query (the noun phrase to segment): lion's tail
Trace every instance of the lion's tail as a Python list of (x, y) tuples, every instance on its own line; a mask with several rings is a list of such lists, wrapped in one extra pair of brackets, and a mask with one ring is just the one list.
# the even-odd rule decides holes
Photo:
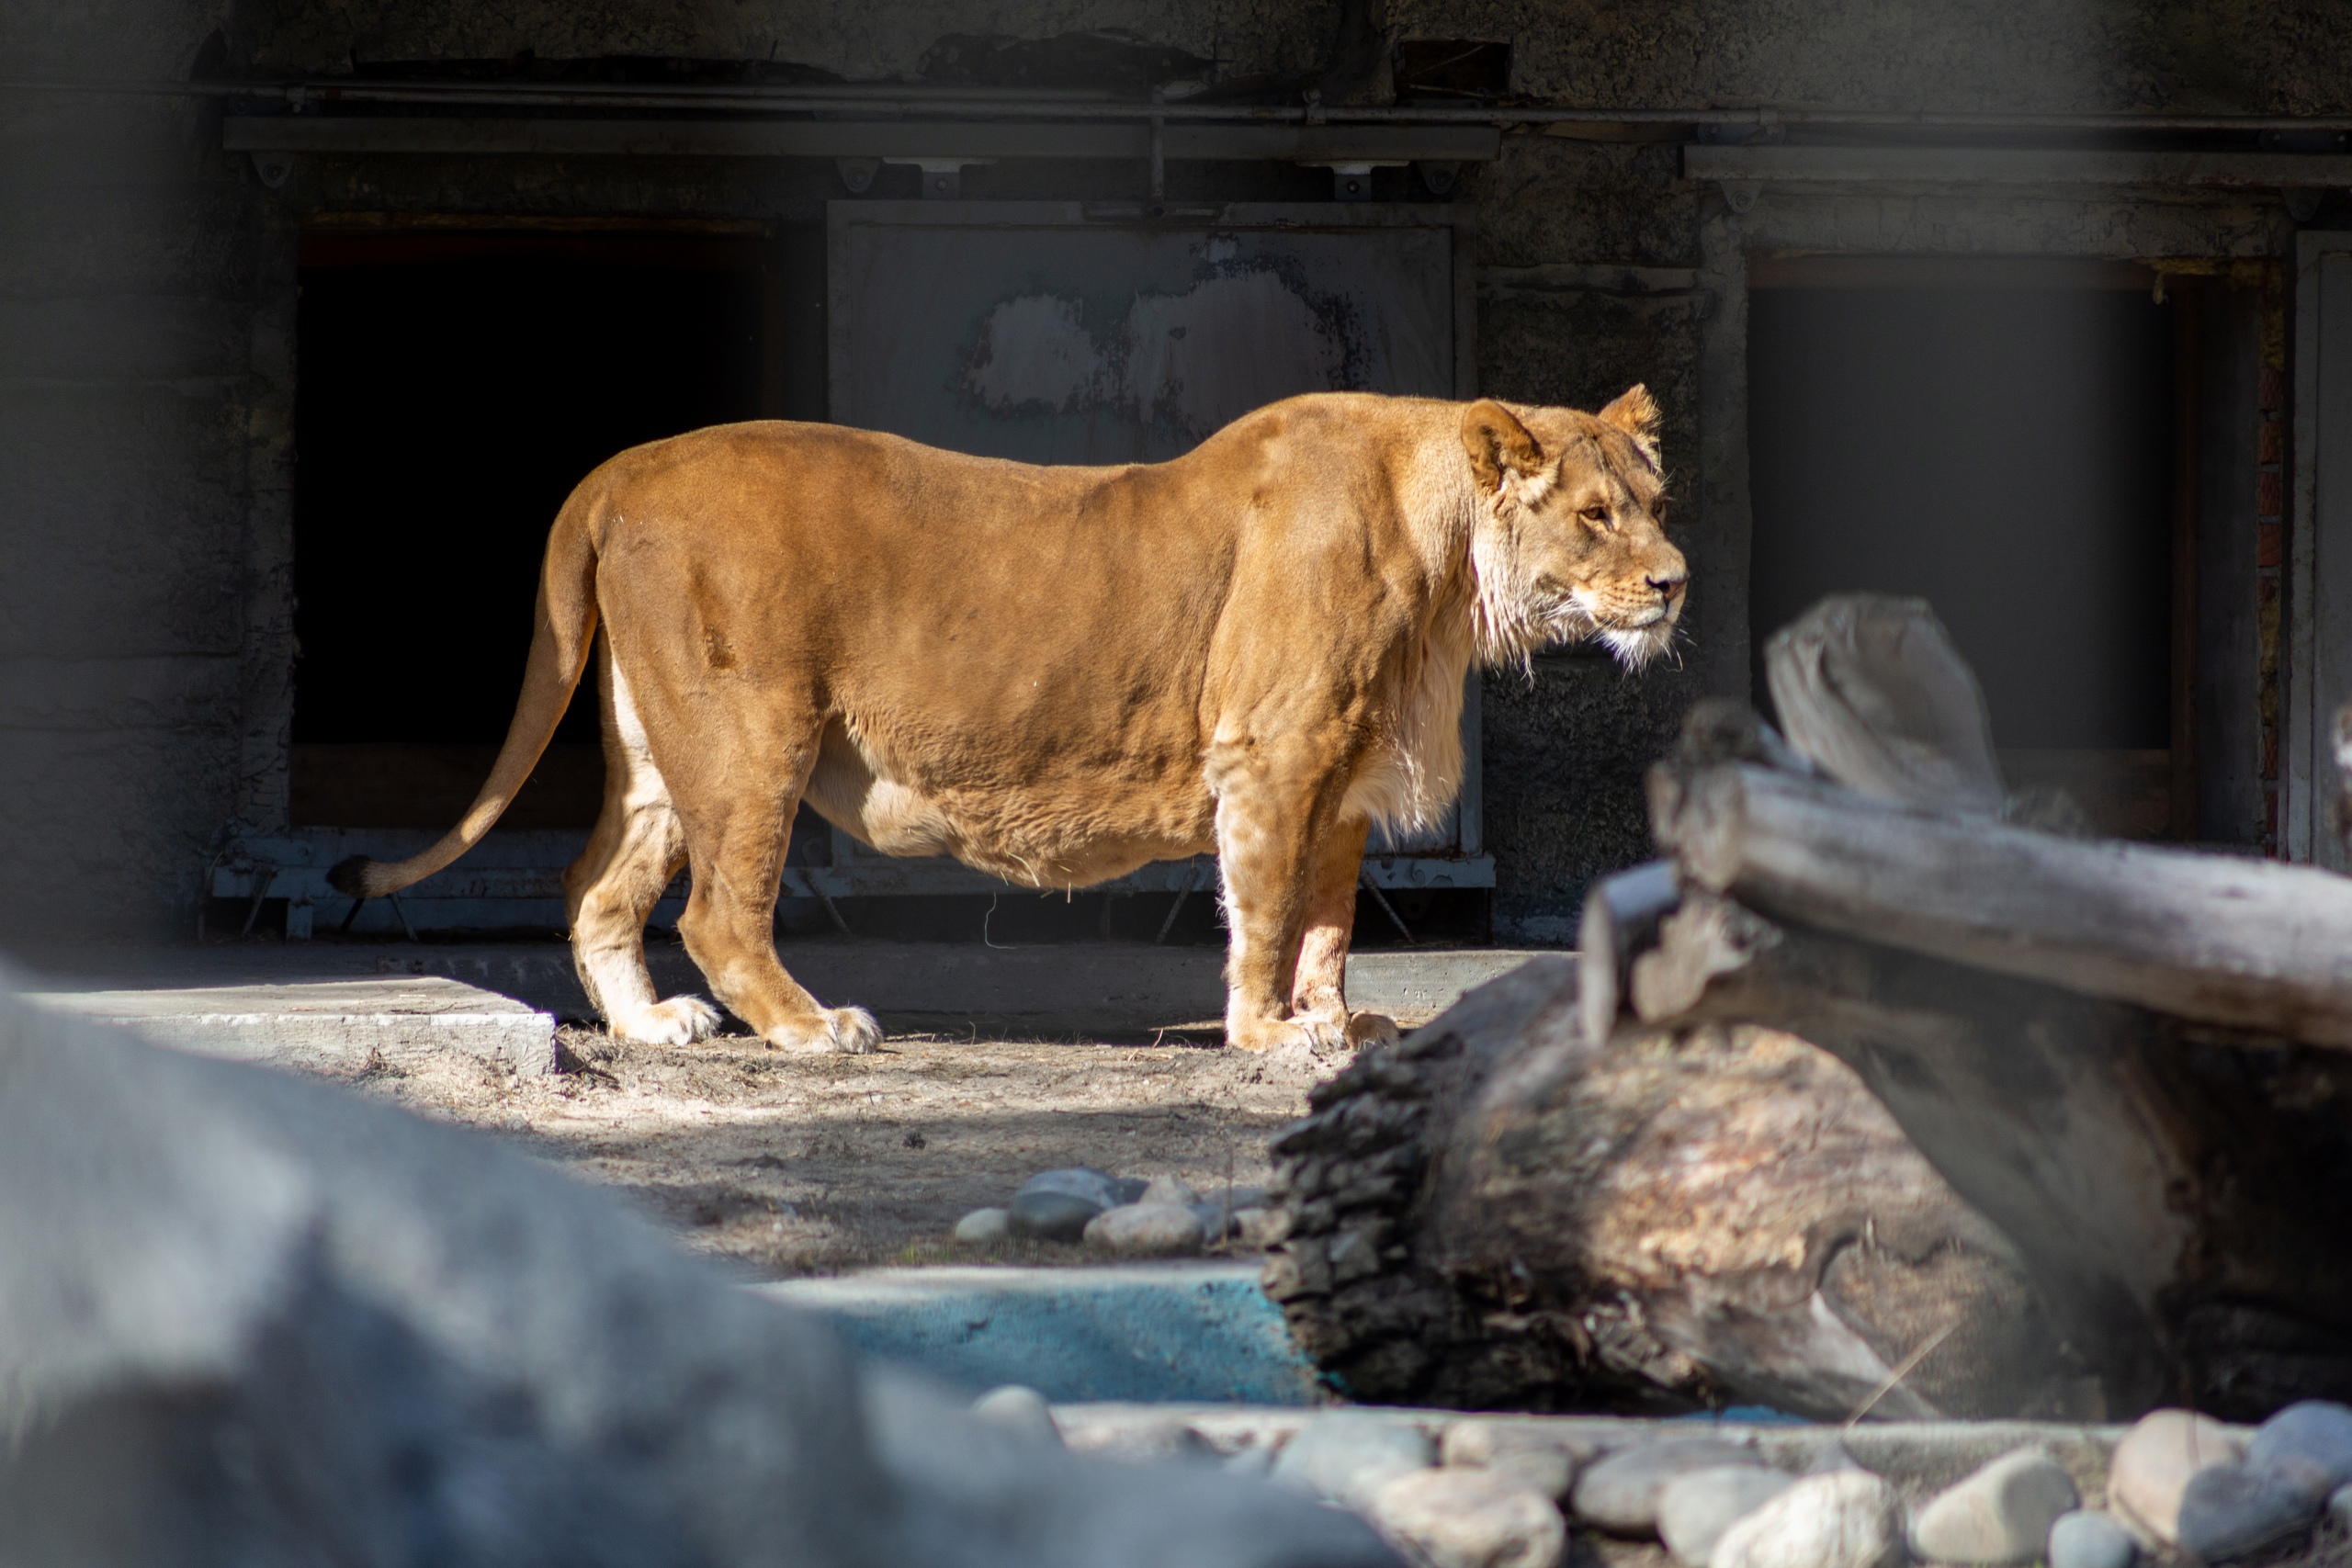
[(560, 513), (548, 537), (537, 597), (536, 625), (517, 707), (490, 775), (461, 821), (424, 852), (398, 863), (379, 863), (360, 855), (337, 863), (327, 874), (334, 889), (356, 897), (379, 897), (397, 892), (445, 868), (476, 845), (497, 821), (533, 771), (552, 737), (584, 671), (597, 625), (595, 541), (592, 525), (599, 512), (604, 486), (585, 483), (576, 490)]

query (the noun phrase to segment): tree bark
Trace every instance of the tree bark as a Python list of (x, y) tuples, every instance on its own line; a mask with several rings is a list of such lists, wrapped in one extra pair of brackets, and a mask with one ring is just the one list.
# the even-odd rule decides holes
[(1314, 1113), (1277, 1139), (1277, 1196), (1289, 1227), (1266, 1273), (1303, 1346), (1347, 1393), (1361, 1398), (1469, 1407), (1682, 1409), (1755, 1402), (1839, 1420), (1875, 1396), (1878, 1416), (2063, 1412), (2078, 1371), (2058, 1351), (2018, 1258), (1993, 1226), (1953, 1194), (1851, 1074), (1803, 1042), (1772, 1031), (1701, 1027), (1630, 1032), (1600, 1051), (1584, 1043), (1574, 963), (1543, 958), (1482, 989), (1402, 1044), (1372, 1051), (1313, 1095)]

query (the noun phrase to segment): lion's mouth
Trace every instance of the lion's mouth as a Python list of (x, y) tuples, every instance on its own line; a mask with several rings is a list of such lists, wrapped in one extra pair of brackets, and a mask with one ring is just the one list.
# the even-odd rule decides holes
[(1555, 642), (1598, 640), (1627, 669), (1638, 671), (1671, 647), (1679, 604), (1679, 598), (1623, 611), (1600, 604), (1599, 594), (1578, 588), (1546, 618), (1546, 628)]

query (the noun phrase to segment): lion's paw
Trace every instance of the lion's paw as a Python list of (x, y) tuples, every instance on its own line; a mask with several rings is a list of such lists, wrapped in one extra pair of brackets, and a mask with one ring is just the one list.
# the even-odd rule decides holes
[(865, 1010), (852, 1007), (820, 1010), (816, 1015), (797, 1018), (770, 1029), (763, 1036), (772, 1047), (806, 1054), (870, 1054), (878, 1048), (884, 1033), (874, 1017)]
[(1261, 1020), (1238, 1024), (1229, 1020), (1227, 1032), (1227, 1043), (1235, 1048), (1254, 1053), (1303, 1054), (1313, 1058), (1345, 1052), (1351, 1048), (1345, 1029), (1333, 1020), (1308, 1016), (1282, 1020)]
[(653, 1045), (680, 1045), (707, 1039), (718, 1032), (721, 1020), (717, 1009), (698, 997), (684, 995), (607, 1018), (612, 1034), (632, 1043)]
[(1394, 1020), (1385, 1015), (1369, 1011), (1358, 1011), (1350, 1016), (1346, 1029), (1346, 1037), (1350, 1047), (1356, 1048), (1375, 1044), (1384, 1045), (1396, 1043), (1400, 1038), (1399, 1027)]

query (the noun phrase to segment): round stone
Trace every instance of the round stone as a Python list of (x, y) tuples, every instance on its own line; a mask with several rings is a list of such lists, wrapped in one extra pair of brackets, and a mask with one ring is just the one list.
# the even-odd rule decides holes
[(1677, 1476), (1661, 1487), (1657, 1506), (1657, 1532), (1674, 1558), (1690, 1568), (1706, 1568), (1720, 1539), (1732, 1526), (1793, 1484), (1793, 1478), (1774, 1470), (1743, 1464), (1711, 1468)]
[(1191, 1209), (1178, 1204), (1140, 1202), (1108, 1209), (1095, 1215), (1083, 1228), (1082, 1236), (1088, 1246), (1121, 1256), (1144, 1258), (1184, 1256), (1199, 1252), (1207, 1239), (1198, 1215)]
[(971, 1212), (959, 1220), (954, 1230), (954, 1238), (960, 1243), (978, 1246), (997, 1244), (1006, 1239), (1009, 1232), (1009, 1214), (1006, 1209), (995, 1207), (984, 1207)]
[(1890, 1568), (1900, 1560), (1903, 1549), (1897, 1501), (1892, 1487), (1880, 1477), (1866, 1471), (1842, 1470), (1800, 1479), (1724, 1531), (1710, 1559), (1710, 1568)]
[(1969, 1564), (2008, 1564), (2030, 1562), (2044, 1553), (2054, 1520), (2076, 1507), (2080, 1500), (2067, 1471), (2041, 1450), (2029, 1447), (1997, 1458), (1930, 1500), (1914, 1517), (1907, 1536), (1911, 1552), (1921, 1561)]
[(2195, 1472), (2185, 1486), (2177, 1515), (2176, 1542), (2182, 1551), (2206, 1563), (2221, 1562), (2260, 1551), (2308, 1533), (2326, 1496), (2298, 1476), (2257, 1470), (2245, 1463), (2209, 1466)]
[(1382, 1486), (1399, 1476), (1430, 1467), (1435, 1456), (1430, 1439), (1411, 1424), (1343, 1410), (1317, 1416), (1294, 1436), (1276, 1460), (1270, 1474), (1274, 1481), (1350, 1506), (1361, 1506)]
[(2109, 1506), (2128, 1524), (2154, 1540), (2168, 1544), (2176, 1542), (2181, 1499), (2192, 1475), (2213, 1465), (2237, 1462), (2244, 1450), (2240, 1438), (2212, 1417), (2177, 1409), (2162, 1409), (2142, 1417), (2119, 1443), (2111, 1459), (2108, 1484)]
[(2352, 1408), (2330, 1401), (2301, 1401), (2280, 1409), (2258, 1427), (2247, 1448), (2244, 1462), (2253, 1469), (2293, 1477), (2325, 1495), (2352, 1482)]
[(2062, 1515), (2052, 1525), (2047, 1545), (2048, 1568), (2131, 1568), (2138, 1554), (2138, 1543), (2130, 1531), (2103, 1511), (2077, 1510)]
[(1646, 1443), (1616, 1451), (1598, 1461), (1578, 1478), (1572, 1495), (1572, 1510), (1577, 1519), (1619, 1535), (1640, 1536), (1656, 1532), (1658, 1495), (1667, 1483), (1681, 1475), (1706, 1469), (1745, 1464), (1760, 1466), (1762, 1461), (1753, 1450), (1713, 1437), (1695, 1437)]
[(1501, 1472), (1477, 1468), (1423, 1469), (1390, 1480), (1374, 1494), (1367, 1512), (1382, 1531), (1430, 1568), (1557, 1568), (1565, 1554), (1567, 1532), (1565, 1519), (1550, 1498)]
[(1075, 1194), (1048, 1190), (1021, 1192), (1014, 1197), (1008, 1210), (1008, 1235), (1017, 1238), (1059, 1242), (1077, 1242), (1081, 1238), (1088, 1224), (1107, 1207)]
[(1573, 1445), (1554, 1432), (1505, 1419), (1472, 1418), (1453, 1423), (1444, 1433), (1441, 1445), (1441, 1461), (1445, 1466), (1480, 1468), (1509, 1475), (1512, 1480), (1532, 1486), (1557, 1503), (1568, 1495), (1581, 1463), (1592, 1453), (1589, 1445)]
[(1150, 1180), (1136, 1201), (1146, 1203), (1167, 1203), (1189, 1206), (1202, 1201), (1201, 1195), (1181, 1179), (1163, 1175)]
[(1025, 1440), (1061, 1446), (1063, 1438), (1046, 1401), (1038, 1392), (1024, 1385), (1008, 1384), (993, 1389), (977, 1398), (969, 1407), (971, 1416), (993, 1428), (1018, 1436)]

